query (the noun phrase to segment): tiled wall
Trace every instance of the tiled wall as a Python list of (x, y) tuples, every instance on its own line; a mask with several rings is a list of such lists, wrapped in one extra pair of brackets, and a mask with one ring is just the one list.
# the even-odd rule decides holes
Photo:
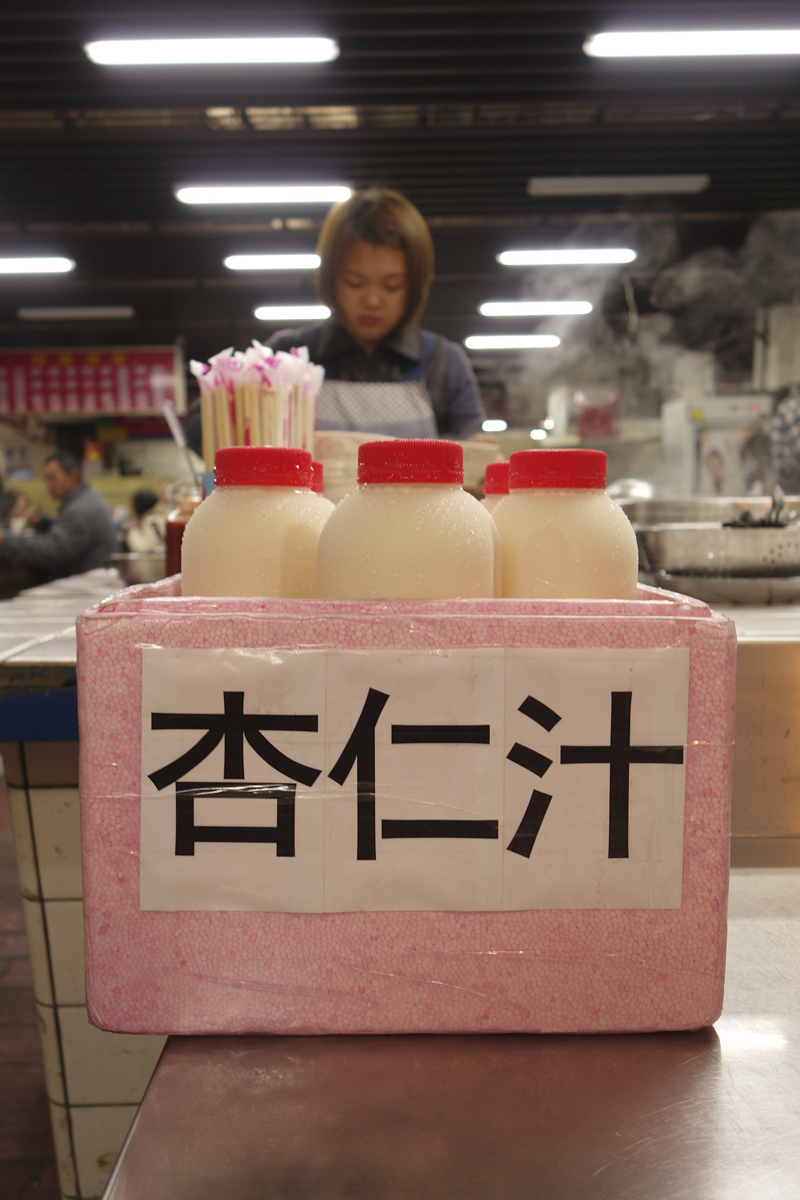
[(100, 1197), (165, 1041), (163, 1037), (110, 1034), (89, 1025), (85, 1004), (80, 831), (77, 742), (29, 742), (0, 744), (5, 766), (29, 945), (61, 1189), (64, 1197), (88, 1200)]

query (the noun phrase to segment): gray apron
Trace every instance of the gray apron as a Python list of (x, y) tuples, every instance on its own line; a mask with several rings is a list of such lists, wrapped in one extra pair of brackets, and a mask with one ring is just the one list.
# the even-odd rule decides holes
[(377, 433), (389, 437), (412, 438), (435, 438), (439, 435), (437, 417), (425, 380), (426, 373), (444, 370), (444, 340), (429, 331), (421, 331), (424, 351), (422, 360), (410, 367), (401, 381), (394, 383), (363, 383), (325, 379), (320, 392), (315, 427), (321, 431), (337, 431), (342, 430)]
[(426, 386), (421, 380), (392, 383), (359, 383), (331, 380), (325, 380), (320, 391), (315, 428), (321, 431), (346, 430), (383, 434), (388, 437), (413, 438), (437, 438), (437, 423)]

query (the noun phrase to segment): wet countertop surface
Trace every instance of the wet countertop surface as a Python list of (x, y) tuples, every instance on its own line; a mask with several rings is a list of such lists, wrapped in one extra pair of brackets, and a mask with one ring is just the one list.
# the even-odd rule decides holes
[(101, 568), (94, 571), (60, 580), (27, 591), (14, 598), (0, 602), (0, 665), (8, 667), (47, 663), (74, 667), (76, 660), (75, 621), (82, 612), (122, 586), (119, 576), (115, 570)]
[(740, 643), (759, 642), (791, 642), (800, 641), (800, 604), (789, 605), (733, 606), (729, 607), (713, 606), (715, 611), (723, 613), (736, 623), (737, 637)]
[[(122, 586), (117, 571), (102, 568), (95, 571), (61, 580), (22, 593), (13, 599), (0, 602), (0, 666), (12, 667), (34, 664), (56, 664), (74, 667), (76, 659), (75, 621), (79, 614)], [(800, 604), (795, 605), (714, 607), (735, 621), (739, 642), (800, 642)]]
[(369, 1197), (384, 1200), (730, 1200), (797, 1200), (800, 1182), (800, 869), (771, 869), (732, 872), (725, 1008), (715, 1027), (694, 1033), (602, 1036), (216, 1037), (170, 1038), (105, 1195), (108, 1200), (262, 1200), (277, 1198)]

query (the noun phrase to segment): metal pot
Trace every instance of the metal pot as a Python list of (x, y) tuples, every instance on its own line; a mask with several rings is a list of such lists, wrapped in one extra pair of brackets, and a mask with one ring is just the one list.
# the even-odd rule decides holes
[(676, 575), (774, 578), (800, 575), (800, 526), (785, 527), (727, 528), (712, 522), (636, 525), (641, 564), (644, 569)]
[[(699, 497), (668, 500), (647, 500), (631, 499), (618, 501), (634, 526), (648, 526), (714, 522), (719, 524), (739, 518), (748, 509), (755, 519), (767, 518), (772, 506), (772, 496), (756, 497)], [(800, 496), (785, 496), (786, 510), (800, 510)]]
[(164, 550), (150, 552), (121, 553), (110, 556), (106, 565), (116, 568), (126, 586), (155, 582), (166, 577), (166, 558)]

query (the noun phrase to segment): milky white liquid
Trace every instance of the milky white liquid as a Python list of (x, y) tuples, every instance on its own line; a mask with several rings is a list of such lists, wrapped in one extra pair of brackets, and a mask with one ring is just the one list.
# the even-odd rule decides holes
[(314, 597), (316, 593), (315, 558), (320, 534), (334, 506), (323, 502), (310, 490), (285, 487), (236, 485), (217, 487), (193, 514), (186, 526), (182, 547), (182, 594), (208, 596)]
[(495, 509), (494, 516), (501, 540), (503, 559), (503, 596), (518, 598), (598, 598), (635, 599), (637, 592), (638, 553), (635, 534), (623, 510), (600, 489), (558, 489), (530, 488), (512, 490)]
[(496, 532), (492, 518), (476, 499), (454, 484), (364, 484), (340, 501), (320, 537), (317, 561), (318, 595), (324, 598), (379, 599), (433, 599), (493, 597)]
[(488, 512), (493, 514), (494, 510), (502, 499), (504, 499), (504, 494), (500, 493), (492, 493), (485, 496), (481, 502)]

